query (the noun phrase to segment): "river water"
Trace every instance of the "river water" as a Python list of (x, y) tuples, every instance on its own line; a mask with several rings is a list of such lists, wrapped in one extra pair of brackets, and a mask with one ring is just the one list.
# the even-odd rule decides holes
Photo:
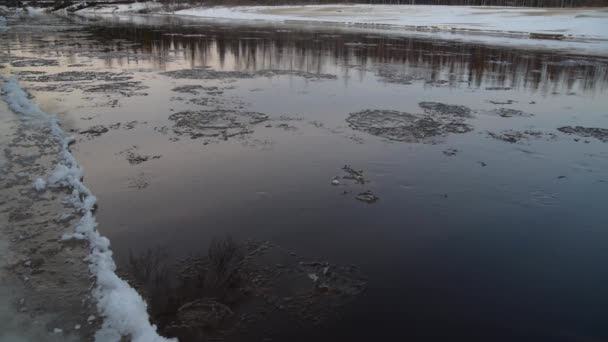
[[(0, 43), (0, 74), (15, 75), (45, 111), (58, 114), (65, 128), (77, 136), (74, 153), (85, 170), (85, 182), (98, 197), (97, 219), (103, 234), (110, 238), (116, 261), (127, 278), (134, 259), (162, 251), (162, 263), (169, 265), (188, 256), (205, 255), (211, 240), (230, 236), (236, 241), (266, 241), (307, 259), (356, 267), (365, 283), (346, 300), (331, 300), (336, 306), (314, 310), (314, 325), (304, 318), (280, 319), (281, 304), (271, 319), (226, 335), (228, 340), (327, 341), (374, 341), (387, 340), (442, 341), (448, 338), (475, 341), (551, 340), (560, 341), (602, 340), (608, 337), (604, 311), (608, 303), (607, 232), (608, 152), (608, 58), (489, 46), (324, 27), (176, 19), (171, 17), (118, 16), (107, 18), (32, 17), (14, 20)], [(173, 320), (149, 298), (162, 332), (171, 333), (162, 322)], [(245, 304), (230, 306), (238, 314)], [(238, 330), (229, 321), (223, 328)]]

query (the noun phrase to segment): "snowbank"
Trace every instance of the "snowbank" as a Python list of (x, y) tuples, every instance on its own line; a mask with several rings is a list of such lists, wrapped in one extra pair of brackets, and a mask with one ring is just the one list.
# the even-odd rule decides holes
[(91, 7), (85, 8), (77, 12), (81, 13), (109, 14), (126, 13), (146, 13), (159, 10), (162, 8), (162, 4), (155, 2), (138, 2), (130, 4), (114, 4), (102, 5)]
[[(177, 340), (163, 338), (157, 334), (156, 326), (150, 324), (145, 301), (127, 282), (119, 278), (115, 272), (116, 267), (112, 257), (109, 240), (98, 233), (96, 220), (93, 214), (96, 198), (82, 181), (83, 171), (70, 151), (69, 146), (73, 141), (62, 129), (57, 118), (44, 112), (36, 105), (29, 100), (27, 94), (19, 85), (15, 78), (3, 79), (2, 90), (2, 97), (12, 110), (27, 120), (46, 121), (53, 135), (61, 146), (61, 150), (58, 163), (55, 170), (45, 183), (46, 187), (64, 187), (73, 190), (67, 202), (71, 204), (75, 210), (80, 213), (81, 218), (75, 229), (75, 233), (64, 235), (63, 239), (75, 238), (88, 240), (91, 252), (87, 259), (91, 273), (96, 277), (96, 286), (92, 293), (97, 301), (97, 308), (99, 313), (104, 319), (103, 325), (94, 337), (97, 342), (120, 342), (122, 336), (129, 336), (132, 342), (165, 342)], [(42, 187), (44, 180), (36, 180), (35, 188)]]
[(608, 12), (601, 8), (597, 9), (584, 8), (580, 9), (477, 7), (454, 6), (388, 5), (309, 5), (305, 6), (251, 6), (229, 7), (202, 7), (177, 11), (176, 14), (211, 18), (276, 21), (324, 22), (359, 25), (391, 26), (415, 30), (465, 31), (480, 33), (486, 32), (491, 33), (519, 34), (526, 35), (530, 33), (562, 34), (567, 36), (608, 39)]

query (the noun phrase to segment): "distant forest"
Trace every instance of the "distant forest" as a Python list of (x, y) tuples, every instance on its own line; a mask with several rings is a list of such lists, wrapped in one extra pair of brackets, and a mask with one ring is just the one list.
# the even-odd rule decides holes
[[(449, 5), (472, 6), (505, 6), (528, 7), (608, 7), (608, 0), (351, 0), (347, 1), (331, 0), (314, 0), (310, 1), (298, 0), (210, 0), (203, 3), (218, 5), (243, 5), (247, 4), (268, 5), (308, 4), (330, 4), (345, 3), (368, 4), (393, 4), (416, 5)], [(178, 3), (186, 1), (172, 0), (160, 0), (158, 1)]]
[(355, 4), (392, 4), (415, 5), (449, 5), (472, 6), (502, 6), (527, 7), (608, 7), (608, 0), (350, 0), (346, 1), (334, 0), (215, 0), (199, 1), (177, 0), (158, 0), (159, 2), (172, 3), (185, 3), (192, 2), (210, 5), (295, 5), (332, 4), (344, 4), (348, 3)]
[[(190, 4), (195, 5), (224, 6), (247, 5), (303, 5), (326, 4), (368, 4), (439, 5), (480, 6), (500, 6), (523, 7), (553, 7), (557, 8), (572, 7), (608, 7), (608, 0), (349, 0), (345, 1), (337, 0), (157, 0), (157, 2), (162, 3), (178, 5), (186, 5)], [(17, 6), (22, 6), (26, 4), (30, 6), (45, 6), (64, 7), (70, 4), (75, 4), (85, 2), (81, 0), (0, 0), (0, 5)], [(90, 6), (95, 4), (144, 2), (144, 0), (137, 1), (133, 0), (90, 0), (86, 2)]]

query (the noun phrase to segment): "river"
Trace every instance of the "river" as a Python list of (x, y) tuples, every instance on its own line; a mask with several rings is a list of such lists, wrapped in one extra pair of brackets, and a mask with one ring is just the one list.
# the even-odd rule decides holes
[[(120, 274), (132, 281), (148, 301), (152, 318), (163, 334), (194, 341), (211, 336), (228, 340), (323, 341), (442, 341), (448, 338), (473, 341), (553, 340), (564, 341), (608, 339), (604, 310), (608, 304), (607, 232), (608, 156), (608, 58), (410, 37), (387, 33), (316, 26), (181, 19), (161, 16), (57, 17), (14, 18), (0, 43), (0, 75), (15, 75), (44, 111), (57, 114), (65, 130), (77, 136), (73, 153), (86, 172), (84, 181), (97, 197), (99, 230), (110, 239)], [(239, 275), (238, 296), (222, 292), (221, 308), (232, 312), (203, 324), (188, 316), (186, 304), (218, 296), (186, 284), (181, 270), (205, 259), (212, 241), (237, 244), (249, 257), (264, 249), (281, 251), (253, 271)], [(141, 275), (144, 259), (153, 264)]]

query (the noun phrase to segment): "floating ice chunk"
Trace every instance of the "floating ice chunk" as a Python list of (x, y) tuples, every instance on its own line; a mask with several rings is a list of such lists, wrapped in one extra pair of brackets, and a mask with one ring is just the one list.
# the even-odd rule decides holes
[(41, 178), (37, 178), (34, 182), (33, 185), (36, 190), (36, 191), (40, 192), (46, 189), (46, 182), (45, 180)]
[(58, 334), (64, 333), (63, 332), (63, 330), (59, 328), (54, 328), (53, 333)]
[(316, 274), (312, 273), (309, 273), (308, 276), (312, 281), (313, 279), (313, 282), (317, 282), (319, 278)]

